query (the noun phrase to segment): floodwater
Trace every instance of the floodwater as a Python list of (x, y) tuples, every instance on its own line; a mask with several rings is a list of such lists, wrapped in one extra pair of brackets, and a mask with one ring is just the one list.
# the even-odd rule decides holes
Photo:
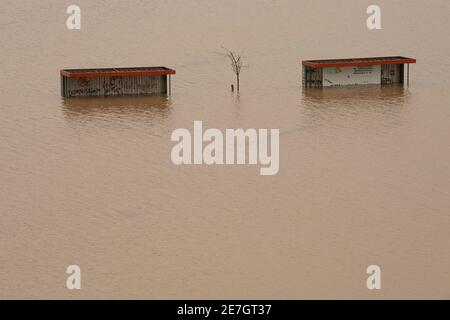
[[(450, 42), (450, 4), (447, 0), (419, 1), (376, 1), (382, 8), (382, 31), (369, 31), (366, 26), (366, 9), (373, 1), (226, 0), (155, 1), (81, 0), (82, 30), (69, 32), (65, 26), (67, 5), (64, 1), (22, 1), (2, 0), (0, 6), (0, 113), (0, 298), (147, 298), (152, 299), (221, 298), (250, 299), (351, 298), (450, 298)], [(206, 128), (280, 128), (280, 170), (277, 176), (260, 176), (258, 166), (174, 166), (170, 159), (172, 130), (179, 128), (193, 128), (193, 120), (202, 120)], [(107, 98), (61, 100), (59, 93), (59, 68), (149, 66), (158, 65), (176, 68), (171, 97)], [(411, 66), (411, 87), (379, 87), (301, 90), (300, 60), (385, 55), (403, 55), (418, 58), (418, 64)], [(242, 73), (240, 97), (229, 91), (234, 78), (221, 46), (241, 51), (248, 66)], [(366, 287), (366, 267), (375, 264), (382, 269), (382, 291), (369, 291)], [(75, 263), (82, 269), (82, 290), (66, 290), (66, 267)]]

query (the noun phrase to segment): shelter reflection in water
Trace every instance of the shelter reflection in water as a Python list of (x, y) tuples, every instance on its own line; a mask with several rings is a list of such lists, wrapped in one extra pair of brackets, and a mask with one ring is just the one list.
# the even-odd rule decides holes
[(154, 95), (156, 96), (138, 96), (120, 97), (78, 98), (62, 99), (62, 108), (64, 115), (68, 120), (81, 122), (86, 121), (94, 121), (97, 119), (108, 119), (108, 121), (124, 120), (126, 119), (142, 121), (146, 119), (157, 118), (165, 118), (170, 113), (171, 105), (170, 97)]

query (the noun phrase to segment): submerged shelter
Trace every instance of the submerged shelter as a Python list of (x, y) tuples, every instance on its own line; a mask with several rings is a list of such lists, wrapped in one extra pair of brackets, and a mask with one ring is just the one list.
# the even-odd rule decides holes
[(171, 75), (176, 74), (175, 70), (164, 67), (134, 67), (132, 68), (112, 68), (90, 69), (64, 69), (60, 71), (61, 85), (61, 96), (66, 97), (107, 96), (134, 95), (165, 94), (171, 94)]
[(416, 63), (416, 59), (398, 56), (392, 57), (384, 57), (366, 58), (344, 59), (314, 60), (308, 60), (302, 61), (302, 79), (303, 87), (310, 88), (314, 87), (316, 88), (337, 86), (352, 85), (375, 84), (382, 85), (400, 83), (404, 83), (406, 77), (406, 83), (409, 84), (409, 64)]

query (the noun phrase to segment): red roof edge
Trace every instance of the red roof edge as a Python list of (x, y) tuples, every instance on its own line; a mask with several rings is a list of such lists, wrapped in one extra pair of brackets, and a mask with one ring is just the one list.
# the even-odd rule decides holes
[[(115, 71), (110, 69), (84, 69), (79, 71), (75, 69), (64, 69), (60, 70), (60, 75), (71, 78), (83, 78), (106, 77), (110, 76), (119, 77), (144, 76), (148, 76), (171, 75), (176, 74), (175, 70), (164, 67), (157, 67), (153, 70), (145, 70), (144, 68), (141, 70), (137, 70), (140, 68), (120, 68)], [(120, 69), (138, 69), (136, 70), (130, 70), (124, 71)]]
[(341, 59), (319, 60), (306, 60), (302, 61), (302, 65), (314, 68), (346, 67), (359, 66), (386, 65), (384, 64), (412, 64), (417, 62), (416, 59), (397, 56), (399, 57), (383, 57), (371, 58)]

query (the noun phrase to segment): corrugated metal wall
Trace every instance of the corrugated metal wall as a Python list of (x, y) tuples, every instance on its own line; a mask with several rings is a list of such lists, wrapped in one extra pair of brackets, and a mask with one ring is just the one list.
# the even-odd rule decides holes
[(162, 75), (160, 76), (142, 76), (120, 77), (104, 77), (82, 78), (72, 78), (61, 76), (61, 96), (66, 97), (104, 96), (133, 95), (166, 94), (167, 94), (167, 75)]
[(308, 67), (303, 65), (302, 68), (302, 81), (303, 87), (310, 88), (317, 88), (322, 87), (323, 76), (323, 72), (321, 68), (313, 69), (315, 68)]

